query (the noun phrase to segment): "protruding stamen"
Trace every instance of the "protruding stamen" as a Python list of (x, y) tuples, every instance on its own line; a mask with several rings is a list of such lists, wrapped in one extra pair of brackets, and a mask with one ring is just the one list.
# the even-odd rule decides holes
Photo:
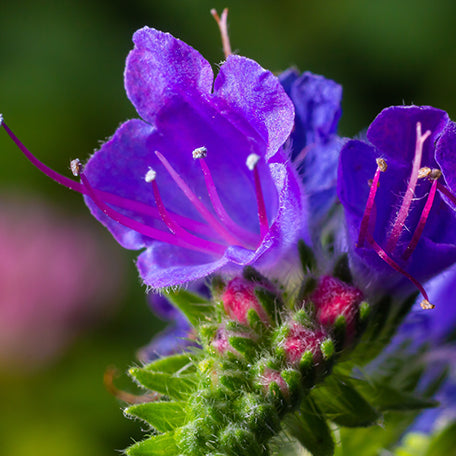
[(3, 116), (0, 112), (0, 127), (2, 125), (3, 121)]
[(80, 177), (87, 194), (104, 214), (115, 221), (147, 237), (173, 245), (207, 253), (220, 255), (224, 253), (226, 247), (206, 240), (194, 237), (191, 243), (186, 242), (181, 236), (176, 236), (167, 232), (162, 231), (130, 218), (118, 212), (110, 207), (103, 201), (99, 198), (95, 190), (93, 189), (84, 173), (80, 172)]
[(207, 155), (207, 150), (204, 146), (200, 148), (196, 149), (192, 152), (193, 158), (199, 161), (203, 174), (208, 194), (215, 212), (222, 222), (226, 226), (241, 239), (243, 239), (245, 243), (253, 248), (256, 248), (258, 241), (258, 236), (246, 230), (235, 223), (226, 211), (220, 199), (208, 165), (205, 159)]
[(386, 171), (387, 167), (386, 161), (381, 158), (376, 158), (377, 168), (373, 179), (371, 184), (368, 198), (362, 220), (361, 221), (359, 235), (357, 243), (357, 247), (363, 247), (367, 234), (369, 230), (369, 224), (374, 206), (375, 202), (375, 197), (379, 184), (380, 173)]
[(76, 191), (80, 193), (85, 193), (82, 185), (78, 182), (76, 182), (71, 179), (61, 175), (50, 168), (37, 159), (24, 145), (14, 134), (10, 128), (7, 126), (2, 117), (2, 121), (0, 124), (2, 126), (13, 141), (21, 151), (34, 166), (36, 166), (39, 170), (58, 183), (72, 190)]
[(241, 241), (232, 235), (208, 210), (202, 203), (178, 173), (174, 169), (165, 157), (160, 152), (156, 151), (155, 154), (166, 169), (174, 181), (199, 213), (211, 226), (211, 227), (231, 245), (244, 245)]
[(266, 210), (264, 198), (262, 190), (260, 178), (257, 165), (261, 157), (256, 154), (252, 153), (247, 157), (246, 164), (249, 170), (253, 171), (255, 190), (258, 210), (258, 214), (260, 226), (260, 234), (262, 240), (269, 230), (269, 225)]
[(398, 242), (401, 233), (405, 224), (415, 192), (420, 168), (421, 168), (421, 162), (423, 149), (423, 145), (426, 139), (431, 135), (431, 131), (427, 130), (423, 135), (421, 132), (421, 123), (417, 121), (416, 128), (416, 140), (415, 153), (413, 163), (412, 170), (408, 184), (401, 206), (394, 223), (389, 237), (387, 241), (386, 250), (390, 252), (393, 252)]
[(79, 176), (81, 171), (82, 171), (82, 165), (79, 159), (77, 158), (70, 162), (70, 168), (74, 176), (77, 177)]
[(428, 303), (429, 301), (428, 296), (424, 288), (421, 283), (402, 268), (388, 255), (386, 251), (381, 248), (370, 234), (368, 234), (367, 242), (370, 244), (379, 257), (395, 270), (407, 278), (411, 282), (413, 283), (423, 296)]
[(194, 159), (199, 159), (206, 158), (207, 156), (207, 151), (206, 147), (202, 146), (204, 147), (200, 147), (193, 150), (192, 155)]
[[(54, 171), (36, 158), (14, 134), (2, 119), (2, 126), (16, 145), (31, 163), (47, 176), (56, 182), (68, 188), (81, 194), (88, 194), (87, 189), (79, 183)], [(99, 199), (105, 202), (130, 211), (149, 216), (153, 218), (161, 218), (158, 209), (142, 202), (129, 199), (107, 192), (95, 189), (92, 189)], [(168, 212), (180, 225), (204, 236), (209, 236), (214, 233), (210, 226), (181, 215)]]
[(421, 236), (423, 231), (433, 204), (438, 184), (438, 179), (441, 175), (441, 171), (437, 169), (435, 170), (430, 170), (428, 174), (433, 181), (432, 185), (422, 212), (418, 223), (414, 232), (411, 240), (407, 247), (402, 256), (404, 260), (408, 260), (415, 249)]
[(218, 26), (220, 31), (223, 48), (225, 58), (232, 54), (229, 36), (228, 31), (227, 16), (228, 18), (228, 8), (226, 8), (222, 11), (221, 18), (215, 9), (211, 9), (211, 14), (214, 18)]

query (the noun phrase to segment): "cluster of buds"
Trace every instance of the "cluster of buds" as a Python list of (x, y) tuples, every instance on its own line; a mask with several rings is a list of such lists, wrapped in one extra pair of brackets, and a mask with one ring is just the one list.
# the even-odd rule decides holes
[(360, 290), (336, 277), (327, 275), (317, 279), (310, 279), (313, 285), (307, 287), (307, 293), (292, 297), (281, 292), (280, 286), (269, 281), (250, 267), (244, 269), (243, 277), (237, 277), (226, 283), (218, 281), (214, 287), (219, 309), (219, 318), (200, 326), (203, 344), (210, 355), (199, 366), (204, 378), (204, 386), (190, 401), (191, 416), (188, 424), (179, 430), (178, 440), (182, 447), (197, 454), (200, 443), (215, 440), (224, 448), (242, 448), (238, 454), (245, 454), (267, 441), (280, 427), (280, 422), (283, 415), (296, 409), (312, 387), (330, 373), (333, 364), (339, 354), (353, 344), (359, 335), (362, 327), (361, 322), (366, 312), (359, 311), (367, 306)]

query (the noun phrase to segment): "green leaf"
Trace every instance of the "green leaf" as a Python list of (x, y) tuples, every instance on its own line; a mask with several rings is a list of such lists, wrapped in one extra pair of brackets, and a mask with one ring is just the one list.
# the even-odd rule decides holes
[(404, 411), (411, 410), (420, 410), (426, 408), (430, 408), (438, 406), (438, 402), (428, 399), (416, 396), (410, 393), (404, 392), (389, 386), (389, 385), (373, 381), (372, 380), (368, 381), (360, 379), (350, 379), (349, 381), (356, 386), (357, 390), (363, 394), (379, 411), (387, 411), (400, 410)]
[(186, 402), (181, 401), (179, 402), (151, 402), (130, 406), (125, 411), (126, 414), (137, 417), (147, 422), (159, 432), (167, 432), (183, 425), (185, 421), (185, 410)]
[(196, 367), (193, 359), (192, 358), (191, 354), (179, 354), (159, 359), (147, 365), (142, 368), (151, 371), (172, 374), (174, 374), (178, 372), (188, 374), (192, 373), (196, 371)]
[(286, 431), (303, 445), (313, 456), (332, 456), (334, 452), (334, 443), (331, 432), (326, 422), (317, 406), (310, 398), (306, 398), (302, 404), (300, 412), (286, 415), (284, 422)]
[(200, 296), (192, 293), (187, 290), (181, 288), (173, 291), (166, 291), (165, 295), (175, 307), (182, 311), (189, 321), (194, 326), (198, 326), (201, 321), (203, 321), (214, 311), (215, 307), (211, 302)]
[(143, 441), (134, 444), (125, 451), (128, 456), (178, 456), (180, 453), (175, 441), (173, 431), (165, 434), (153, 436)]
[(341, 379), (331, 376), (326, 379), (322, 385), (312, 390), (311, 395), (326, 417), (332, 421), (342, 426), (351, 427), (362, 427), (371, 425), (377, 421), (380, 415), (364, 398), (353, 386), (348, 379)]
[(166, 373), (154, 372), (149, 370), (138, 368), (133, 368), (128, 372), (142, 385), (151, 390), (165, 395), (173, 399), (179, 400), (184, 399), (194, 391), (196, 387), (196, 379), (192, 376), (174, 376)]
[(428, 449), (424, 456), (436, 456), (451, 455), (455, 453), (455, 448), (456, 422), (453, 422), (442, 430), (437, 435), (433, 436)]

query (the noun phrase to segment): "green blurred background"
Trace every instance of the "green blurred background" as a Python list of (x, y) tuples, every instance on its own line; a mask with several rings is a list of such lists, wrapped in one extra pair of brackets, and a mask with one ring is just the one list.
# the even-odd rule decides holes
[[(122, 75), (133, 32), (144, 24), (170, 32), (198, 49), (214, 66), (223, 59), (218, 31), (208, 10), (228, 6), (232, 47), (240, 54), (253, 58), (266, 68), (279, 72), (292, 65), (333, 78), (344, 86), (343, 116), (340, 126), (341, 135), (352, 136), (365, 128), (382, 108), (394, 104), (429, 104), (447, 110), (452, 118), (456, 118), (456, 1), (436, 0), (431, 7), (427, 0), (363, 0), (279, 1), (206, 0), (130, 1), (22, 0), (18, 2), (2, 2), (0, 9), (0, 111), (18, 136), (45, 163), (68, 176), (68, 160), (78, 157), (84, 161), (121, 122), (137, 115), (124, 94)], [(28, 370), (14, 361), (2, 363), (0, 377), (0, 454), (9, 456), (112, 455), (141, 437), (141, 425), (125, 419), (121, 412), (121, 403), (104, 390), (102, 379), (107, 365), (114, 365), (123, 370), (134, 363), (137, 349), (146, 344), (163, 325), (150, 314), (134, 265), (135, 253), (123, 251), (90, 216), (81, 199), (43, 176), (20, 155), (4, 131), (0, 131), (0, 200), (20, 194), (23, 198), (44, 201), (65, 217), (85, 224), (106, 247), (106, 256), (114, 255), (125, 279), (122, 292), (117, 292), (93, 322), (78, 328), (78, 334), (64, 350), (47, 362)], [(124, 375), (116, 381), (120, 388), (135, 391)], [(27, 207), (18, 204), (25, 225), (29, 223)], [(50, 248), (40, 267), (54, 260)], [(28, 236), (23, 237), (27, 244), (33, 236), (32, 225)], [(25, 282), (18, 285), (26, 289), (31, 285)], [(12, 321), (2, 321), (0, 327), (9, 325)], [(108, 264), (106, 274), (112, 274)], [(43, 334), (50, 328), (42, 327)]]

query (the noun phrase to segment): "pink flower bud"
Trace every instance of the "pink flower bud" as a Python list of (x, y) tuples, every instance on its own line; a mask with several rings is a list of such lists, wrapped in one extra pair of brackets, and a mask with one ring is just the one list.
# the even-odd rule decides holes
[(283, 346), (286, 356), (288, 362), (294, 365), (298, 365), (304, 353), (308, 351), (313, 353), (314, 362), (318, 364), (322, 358), (322, 354), (320, 346), (323, 341), (327, 338), (327, 334), (321, 329), (314, 330), (307, 328), (296, 322), (291, 322), (289, 328), (289, 332), (283, 342)]
[(346, 335), (351, 338), (354, 335), (359, 306), (363, 299), (363, 295), (360, 290), (334, 277), (329, 276), (325, 276), (321, 278), (317, 287), (310, 297), (315, 306), (317, 314), (317, 321), (323, 326), (329, 328), (333, 326), (337, 318), (341, 315), (345, 316), (346, 326)]
[(229, 317), (240, 322), (240, 323), (247, 324), (247, 313), (250, 309), (254, 309), (258, 314), (260, 318), (264, 323), (269, 324), (269, 318), (266, 312), (258, 300), (255, 294), (255, 288), (259, 286), (258, 284), (247, 280), (241, 277), (236, 277), (229, 282), (222, 296), (224, 308)]

